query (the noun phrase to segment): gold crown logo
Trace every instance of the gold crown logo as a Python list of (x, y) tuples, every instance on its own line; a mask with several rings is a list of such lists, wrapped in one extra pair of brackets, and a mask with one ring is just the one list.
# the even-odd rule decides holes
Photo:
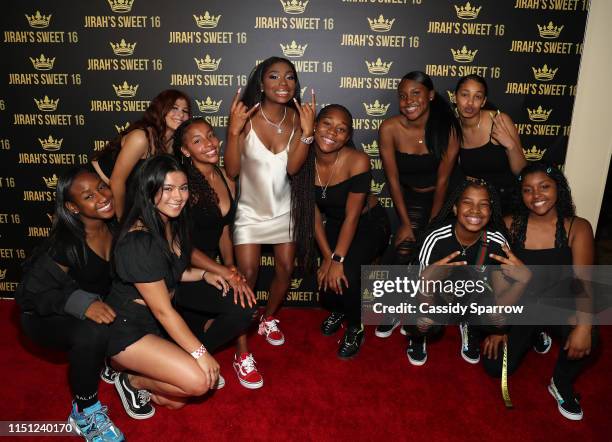
[(365, 61), (368, 70), (370, 74), (377, 75), (383, 75), (388, 73), (391, 66), (394, 62), (382, 62), (380, 57), (375, 62), (371, 62)]
[(545, 63), (542, 68), (537, 68), (532, 67), (532, 69), (535, 79), (540, 81), (544, 81), (544, 82), (553, 80), (559, 68), (551, 69)]
[(38, 138), (38, 140), (41, 145), (42, 149), (46, 150), (47, 151), (56, 151), (60, 150), (63, 142), (63, 139), (54, 139), (51, 135), (46, 139), (44, 139)]
[(218, 112), (221, 104), (223, 100), (219, 100), (218, 102), (213, 100), (209, 97), (207, 97), (206, 100), (195, 100), (200, 112), (207, 113), (214, 113)]
[(540, 37), (547, 39), (555, 39), (559, 37), (560, 33), (564, 27), (563, 25), (559, 27), (554, 25), (551, 20), (546, 26), (537, 25)]
[(54, 65), (54, 63), (56, 58), (55, 57), (51, 59), (46, 57), (43, 53), (37, 58), (35, 58), (29, 57), (32, 63), (33, 67), (37, 70), (43, 71), (52, 70)]
[(52, 174), (54, 175), (50, 177), (44, 177), (43, 175), (43, 179), (47, 188), (54, 189), (56, 188), (58, 180), (58, 178), (56, 174)]
[(526, 159), (529, 161), (537, 161), (541, 160), (547, 149), (538, 149), (534, 144), (531, 149), (523, 149), (524, 154)]
[(217, 59), (212, 59), (208, 54), (202, 59), (198, 59), (194, 57), (194, 61), (196, 62), (197, 66), (200, 71), (215, 71), (217, 70), (222, 59), (221, 58)]
[(8, 269), (0, 269), (0, 280), (4, 280), (6, 278), (7, 270)]
[(283, 54), (287, 57), (302, 57), (305, 51), (309, 44), (302, 45), (298, 45), (294, 39), (291, 43), (286, 45), (280, 44)]
[(469, 51), (465, 45), (460, 49), (460, 50), (451, 49), (452, 54), (453, 58), (456, 62), (463, 63), (468, 63), (473, 61), (476, 54), (477, 54), (478, 50)]
[(114, 90), (117, 96), (123, 98), (130, 98), (135, 96), (137, 92), (139, 85), (137, 84), (133, 86), (124, 81), (122, 85), (116, 85), (112, 84)]
[(451, 103), (456, 104), (456, 99), (454, 91), (448, 90), (446, 91), (449, 99), (450, 104)]
[(373, 180), (371, 180), (371, 193), (376, 195), (381, 193), (385, 184), (385, 182), (379, 183), (377, 183)]
[(373, 140), (371, 144), (367, 144), (361, 143), (363, 150), (368, 156), (373, 157), (378, 157), (379, 155), (379, 147), (376, 140)]
[(454, 5), (456, 12), (458, 18), (466, 20), (472, 20), (477, 18), (483, 6), (477, 7), (477, 8), (471, 5), (469, 1), (463, 6)]
[(117, 125), (115, 125), (115, 127), (118, 133), (121, 133), (127, 129), (130, 125), (129, 121), (128, 123), (127, 121), (123, 126)]
[(134, 0), (107, 0), (112, 11), (116, 13), (127, 13), (131, 11)]
[(53, 223), (54, 216), (52, 216), (54, 215), (50, 213), (46, 213), (47, 216), (49, 220), (49, 222)]
[(290, 0), (285, 1), (281, 0), (280, 1), (283, 7), (284, 12), (288, 14), (302, 14), (305, 10), (310, 0), (303, 1), (297, 0)]
[(127, 43), (124, 38), (118, 43), (109, 42), (114, 54), (118, 56), (131, 56), (135, 49), (137, 43)]
[(216, 27), (221, 17), (221, 15), (216, 16), (212, 15), (207, 11), (205, 11), (204, 15), (197, 16), (194, 14), (193, 16), (197, 26), (204, 29), (211, 29)]
[(30, 26), (30, 27), (37, 28), (45, 28), (49, 26), (52, 15), (51, 13), (47, 16), (43, 15), (37, 9), (36, 14), (31, 16), (24, 14)]
[(549, 117), (553, 109), (548, 110), (544, 110), (541, 105), (536, 109), (531, 109), (527, 108), (528, 113), (529, 117), (530, 120), (536, 122), (546, 122)]
[(375, 32), (386, 32), (390, 31), (395, 21), (395, 17), (391, 20), (387, 19), (386, 20), (382, 14), (376, 19), (372, 20), (374, 19), (367, 18), (369, 25), (370, 29)]
[(59, 98), (54, 100), (49, 98), (46, 94), (44, 98), (39, 100), (35, 98), (34, 99), (36, 105), (40, 111), (47, 112), (52, 112), (56, 110), (59, 102)]
[(300, 287), (303, 280), (303, 278), (295, 278), (291, 279), (291, 289), (294, 290), (298, 289)]
[(385, 105), (381, 105), (379, 101), (375, 99), (375, 102), (371, 104), (363, 103), (364, 106), (367, 114), (371, 116), (384, 116), (386, 113), (390, 105), (390, 103)]

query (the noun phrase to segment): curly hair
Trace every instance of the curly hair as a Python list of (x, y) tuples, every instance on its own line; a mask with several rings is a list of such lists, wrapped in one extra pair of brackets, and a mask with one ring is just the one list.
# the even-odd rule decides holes
[[(539, 172), (544, 173), (556, 183), (557, 191), (557, 199), (555, 203), (555, 207), (557, 214), (555, 241), (555, 248), (560, 248), (568, 245), (568, 240), (564, 225), (564, 220), (575, 217), (576, 213), (568, 181), (560, 169), (554, 165), (543, 162), (533, 162), (524, 167), (520, 173), (518, 179), (522, 183), (527, 176)], [(516, 205), (517, 209), (513, 215), (510, 230), (511, 243), (516, 246), (523, 248), (525, 243), (528, 220), (530, 212), (523, 201), (522, 197), (519, 197), (520, 201)]]
[(164, 136), (167, 128), (165, 117), (172, 108), (178, 99), (183, 99), (186, 101), (189, 113), (191, 116), (191, 100), (186, 94), (178, 90), (173, 89), (169, 89), (161, 92), (152, 100), (141, 118), (132, 123), (112, 140), (100, 151), (95, 154), (93, 160), (97, 160), (108, 155), (112, 155), (115, 160), (121, 148), (121, 142), (124, 136), (137, 129), (142, 129), (145, 133), (149, 147), (148, 156), (166, 153)]
[[(221, 212), (219, 208), (219, 197), (208, 181), (194, 165), (190, 158), (185, 157), (180, 148), (184, 146), (184, 138), (188, 128), (192, 125), (201, 123), (207, 125), (212, 131), (212, 126), (202, 117), (192, 117), (181, 124), (174, 133), (173, 149), (175, 157), (184, 165), (188, 178), (190, 194), (189, 201), (191, 207), (196, 207), (213, 212), (221, 218)], [(218, 166), (214, 164), (215, 170), (218, 174), (222, 173)]]

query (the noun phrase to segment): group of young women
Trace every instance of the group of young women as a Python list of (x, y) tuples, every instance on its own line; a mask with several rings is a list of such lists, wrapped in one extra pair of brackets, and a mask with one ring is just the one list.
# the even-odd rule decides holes
[[(387, 247), (391, 233), (386, 213), (370, 190), (371, 177), (369, 157), (354, 148), (352, 115), (343, 105), (331, 104), (317, 112), (314, 90), (310, 102), (302, 104), (296, 70), (291, 61), (273, 56), (256, 66), (243, 93), (240, 89), (232, 101), (223, 168), (219, 166), (219, 139), (205, 119), (192, 117), (189, 97), (176, 90), (164, 91), (154, 98), (142, 118), (123, 131), (89, 166), (73, 169), (59, 179), (51, 236), (26, 262), (24, 278), (16, 297), (21, 306), (23, 331), (39, 344), (67, 349), (70, 361), (70, 384), (74, 398), (70, 421), (87, 440), (123, 440), (123, 436), (97, 398), (98, 373), (116, 387), (128, 415), (139, 420), (153, 416), (154, 404), (175, 408), (225, 383), (211, 352), (235, 340), (234, 369), (242, 386), (253, 389), (264, 385), (247, 344), (247, 332), (253, 320), (258, 321), (258, 332), (272, 345), (284, 345), (285, 338), (276, 315), (295, 271), (315, 272), (322, 302), (331, 312), (321, 325), (323, 335), (333, 335), (347, 322), (337, 353), (340, 358), (355, 357), (365, 337), (361, 317), (360, 266), (374, 262)], [(505, 263), (501, 284), (504, 302), (513, 302), (525, 289), (531, 277), (523, 264), (591, 264), (593, 236), (587, 221), (575, 216), (567, 182), (557, 168), (526, 165), (518, 133), (509, 117), (488, 104), (486, 81), (472, 74), (457, 84), (455, 113), (435, 90), (431, 78), (419, 71), (406, 74), (398, 88), (400, 114), (385, 121), (380, 128), (380, 154), (400, 224), (394, 236), (395, 264), (478, 263), (484, 249), (487, 263)], [(570, 385), (590, 351), (592, 328), (585, 322), (559, 329), (565, 341), (550, 387), (565, 417), (582, 415)], [(491, 330), (464, 324), (464, 359), (478, 362), (480, 348), (472, 336), (483, 334), (486, 356), (496, 356), (499, 343), (507, 340), (514, 368), (534, 336), (549, 339), (541, 328), (498, 327)], [(273, 246), (275, 266), (264, 312), (258, 313), (253, 289), (257, 280), (262, 246)], [(408, 359), (420, 366), (426, 361), (426, 337), (438, 328), (429, 317), (415, 326), (401, 329), (409, 337)], [(395, 318), (377, 328), (377, 336), (388, 337), (399, 322)], [(511, 213), (513, 194), (523, 198), (504, 226), (502, 215)], [(491, 361), (486, 370), (495, 375), (498, 367)], [(456, 191), (446, 197), (450, 182)]]

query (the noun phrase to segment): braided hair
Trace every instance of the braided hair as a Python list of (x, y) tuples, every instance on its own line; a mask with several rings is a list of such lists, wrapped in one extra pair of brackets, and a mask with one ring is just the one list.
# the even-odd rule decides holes
[[(555, 248), (560, 248), (568, 245), (568, 240), (564, 225), (564, 220), (575, 216), (575, 206), (573, 202), (569, 185), (566, 178), (560, 169), (554, 165), (543, 162), (534, 162), (527, 165), (520, 173), (518, 178), (520, 183), (529, 175), (539, 172), (544, 173), (556, 183), (557, 191), (557, 199), (555, 203), (555, 207), (557, 214), (555, 241)], [(517, 246), (523, 248), (525, 243), (528, 220), (530, 212), (523, 202), (522, 197), (516, 204), (516, 210), (512, 217), (512, 221), (510, 229), (510, 236), (512, 244)]]
[[(207, 124), (212, 130), (212, 126), (202, 117), (193, 117), (183, 122), (176, 130), (174, 137), (173, 148), (175, 157), (184, 165), (189, 183), (189, 202), (191, 207), (197, 207), (208, 211), (212, 211), (221, 218), (221, 212), (219, 208), (219, 197), (208, 181), (195, 166), (192, 160), (184, 155), (181, 149), (184, 145), (184, 137), (189, 127), (194, 124), (199, 123)], [(221, 171), (216, 170), (219, 174)]]

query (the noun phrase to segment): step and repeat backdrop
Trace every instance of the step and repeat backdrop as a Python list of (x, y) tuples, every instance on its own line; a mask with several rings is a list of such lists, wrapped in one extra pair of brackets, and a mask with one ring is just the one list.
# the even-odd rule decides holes
[[(166, 88), (180, 88), (192, 98), (194, 114), (204, 115), (224, 140), (231, 100), (237, 89), (245, 85), (250, 71), (260, 61), (275, 54), (293, 60), (302, 86), (302, 98), (308, 101), (313, 87), (320, 105), (340, 102), (353, 112), (356, 145), (370, 156), (374, 176), (372, 190), (395, 218), (378, 153), (377, 130), (384, 119), (397, 113), (396, 89), (402, 76), (412, 70), (423, 70), (432, 77), (437, 90), (448, 100), (459, 76), (475, 73), (488, 79), (491, 100), (516, 122), (528, 160), (546, 159), (560, 164), (564, 163), (589, 0), (250, 0), (183, 0), (174, 4), (159, 0), (91, 0), (84, 2), (23, 0), (2, 6), (0, 128), (0, 296), (11, 297), (21, 277), (20, 264), (34, 246), (49, 234), (57, 176), (73, 165), (84, 164), (122, 129), (141, 115), (155, 95)], [(296, 276), (287, 295), (288, 305), (314, 305), (318, 300), (312, 278)], [(265, 301), (274, 263), (273, 256), (264, 255), (257, 290), (259, 301)]]

